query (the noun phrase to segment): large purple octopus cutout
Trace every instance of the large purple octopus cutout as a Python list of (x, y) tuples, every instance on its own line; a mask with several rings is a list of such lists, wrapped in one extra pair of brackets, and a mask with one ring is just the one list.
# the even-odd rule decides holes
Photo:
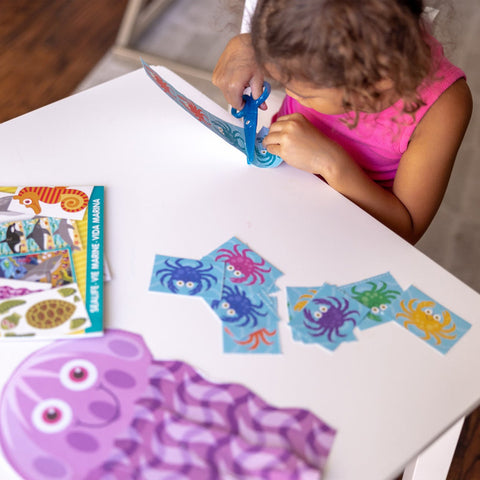
[(0, 403), (1, 445), (5, 456), (21, 477), (30, 480), (61, 479), (103, 480), (220, 479), (319, 479), (324, 466), (336, 432), (311, 413), (302, 409), (278, 409), (267, 404), (250, 390), (237, 384), (214, 384), (204, 379), (188, 364), (178, 361), (155, 361), (141, 336), (120, 330), (107, 330), (103, 337), (60, 341), (55, 342), (35, 352), (19, 365), (5, 386)]

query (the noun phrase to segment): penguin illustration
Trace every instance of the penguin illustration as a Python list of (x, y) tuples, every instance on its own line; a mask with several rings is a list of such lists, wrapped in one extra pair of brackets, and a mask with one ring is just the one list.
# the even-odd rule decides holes
[(13, 253), (20, 253), (21, 236), (24, 234), (16, 229), (16, 225), (17, 224), (13, 223), (7, 227), (6, 238), (0, 241), (0, 243), (7, 243), (9, 247)]

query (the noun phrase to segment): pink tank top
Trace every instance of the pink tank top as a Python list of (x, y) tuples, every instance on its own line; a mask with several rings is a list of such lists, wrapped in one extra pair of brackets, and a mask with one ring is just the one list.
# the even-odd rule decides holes
[(443, 53), (443, 49), (439, 42), (431, 37), (431, 43), (435, 74), (429, 82), (424, 82), (419, 88), (419, 95), (425, 104), (415, 114), (415, 118), (408, 114), (400, 113), (402, 106), (401, 100), (381, 112), (373, 113), (360, 113), (357, 126), (351, 129), (342, 121), (349, 118), (349, 114), (333, 115), (326, 115), (304, 106), (290, 96), (286, 96), (278, 113), (274, 116), (273, 121), (280, 116), (296, 112), (303, 114), (312, 124), (327, 136), (341, 145), (374, 181), (387, 188), (391, 189), (401, 157), (408, 147), (410, 138), (418, 124), (431, 106), (447, 88), (460, 78), (465, 78), (465, 73), (447, 60)]

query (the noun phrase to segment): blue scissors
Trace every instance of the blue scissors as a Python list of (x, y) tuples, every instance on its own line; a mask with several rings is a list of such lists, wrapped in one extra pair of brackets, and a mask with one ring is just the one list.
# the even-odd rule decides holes
[(240, 111), (232, 107), (231, 112), (234, 117), (244, 119), (244, 130), (247, 158), (247, 163), (250, 164), (253, 162), (255, 155), (255, 148), (258, 112), (258, 107), (269, 97), (272, 88), (268, 82), (264, 82), (263, 86), (264, 88), (262, 95), (257, 100), (253, 99), (252, 95), (243, 95), (242, 99), (246, 102), (244, 106)]

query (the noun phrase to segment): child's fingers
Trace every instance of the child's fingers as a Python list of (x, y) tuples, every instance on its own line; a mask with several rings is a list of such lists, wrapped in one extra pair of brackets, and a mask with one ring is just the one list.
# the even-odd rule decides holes
[(278, 156), (281, 149), (281, 144), (280, 146), (282, 136), (281, 132), (277, 132), (270, 130), (269, 134), (265, 137), (263, 141), (263, 145), (267, 150), (270, 153)]

